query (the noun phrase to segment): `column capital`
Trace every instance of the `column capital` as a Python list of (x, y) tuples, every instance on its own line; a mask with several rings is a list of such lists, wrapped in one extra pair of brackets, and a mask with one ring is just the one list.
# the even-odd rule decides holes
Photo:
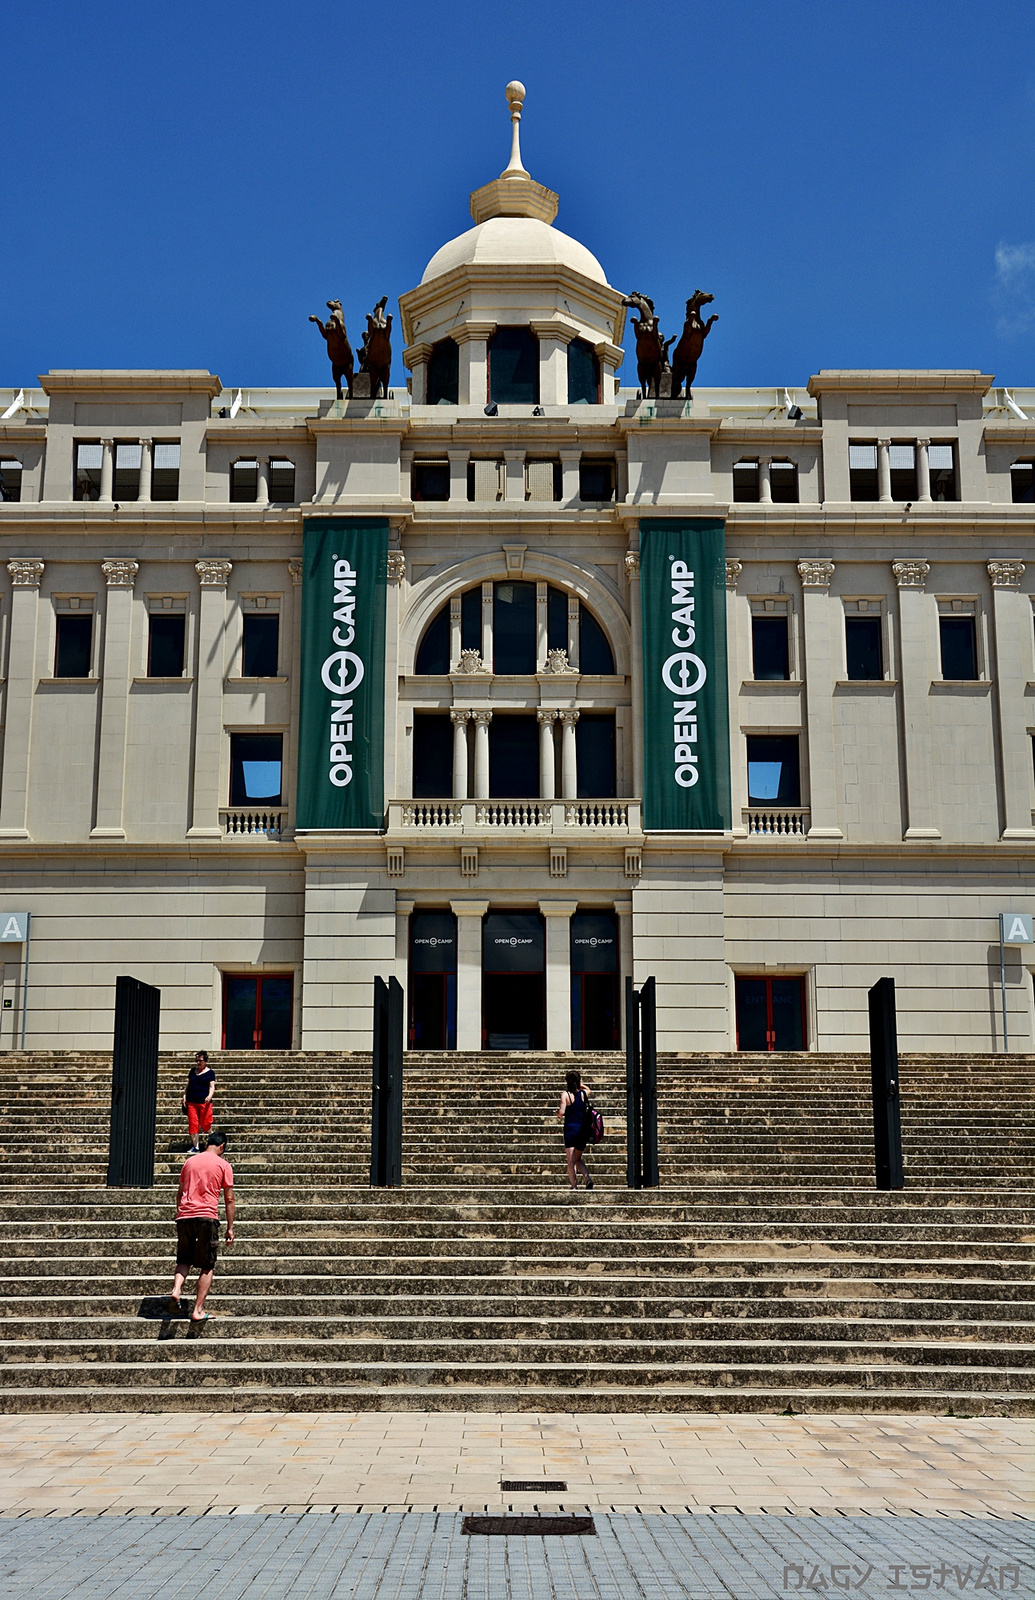
[(891, 439), (887, 437), (879, 437), (877, 441), (878, 447), (882, 449), (889, 449), (891, 444)]
[(529, 325), (532, 331), (539, 340), (552, 339), (566, 345), (579, 336), (579, 331), (578, 327), (561, 319), (552, 318), (550, 319), (533, 319)]
[(137, 442), (143, 448), (149, 448), (152, 444), (152, 438), (148, 436), (146, 437), (140, 437)]
[(397, 917), (410, 915), (416, 907), (416, 901), (407, 899), (405, 900), (397, 898), (396, 900), (395, 913)]
[(921, 559), (910, 559), (908, 560), (896, 560), (891, 563), (894, 576), (898, 589), (923, 589), (930, 570), (930, 563)]
[(725, 561), (725, 582), (727, 590), (735, 591), (743, 569), (743, 562), (728, 557)]
[(1021, 579), (1025, 571), (1025, 564), (1019, 560), (994, 560), (986, 562), (986, 567), (994, 589), (1019, 589)]
[(139, 564), (136, 560), (130, 559), (114, 558), (101, 561), (101, 569), (108, 588), (125, 588), (132, 589), (139, 570)]
[(450, 717), (453, 724), (458, 725), (463, 724), (470, 720), (473, 714), (472, 710), (467, 708), (452, 708), (450, 711)]
[(835, 570), (834, 562), (817, 558), (816, 560), (802, 560), (797, 563), (797, 568), (803, 587), (828, 589)]
[(921, 437), (914, 440), (917, 447), (924, 449), (928, 448), (930, 444), (930, 438), (926, 437)]
[(537, 710), (537, 719), (540, 725), (551, 724), (558, 718), (558, 711), (555, 709), (545, 709), (541, 708)]
[(202, 587), (212, 587), (225, 588), (233, 565), (229, 560), (215, 559), (204, 559), (195, 562), (195, 569), (198, 574)]
[(578, 910), (578, 901), (538, 901), (539, 912), (545, 917), (554, 916), (569, 918)]
[(630, 549), (625, 552), (624, 563), (627, 576), (630, 581), (640, 578), (640, 552), (637, 550)]
[(470, 322), (451, 330), (450, 335), (459, 346), (470, 341), (487, 342), (496, 330), (497, 324), (493, 322)]
[(494, 712), (490, 709), (477, 709), (471, 711), (470, 715), (476, 726), (488, 726), (492, 719)]
[(389, 582), (395, 583), (401, 581), (405, 575), (405, 556), (401, 550), (390, 550), (387, 555), (387, 577)]
[(46, 565), (42, 559), (28, 558), (15, 558), (6, 563), (13, 587), (38, 589)]
[(573, 726), (579, 720), (580, 712), (578, 709), (563, 709), (558, 712), (559, 720), (564, 724), (569, 724)]
[(428, 361), (433, 348), (432, 344), (425, 341), (418, 341), (413, 344), (404, 348), (402, 352), (403, 366), (411, 371), (415, 365)]
[(456, 916), (482, 917), (487, 913), (489, 906), (489, 900), (450, 900), (450, 908)]
[(109, 449), (113, 448), (115, 440), (109, 436), (108, 438), (101, 438), (100, 442), (103, 448)]
[(303, 561), (300, 559), (291, 559), (288, 564), (289, 573), (292, 584), (296, 586), (301, 584), (303, 580)]

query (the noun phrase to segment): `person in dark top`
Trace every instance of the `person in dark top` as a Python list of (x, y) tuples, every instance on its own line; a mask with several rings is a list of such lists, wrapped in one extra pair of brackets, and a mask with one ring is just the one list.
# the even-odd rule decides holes
[(199, 1151), (201, 1135), (211, 1132), (213, 1121), (213, 1103), (215, 1083), (215, 1072), (208, 1064), (207, 1051), (198, 1051), (180, 1104), (187, 1114), (192, 1153)]
[(566, 1075), (566, 1089), (562, 1091), (556, 1115), (559, 1120), (563, 1118), (564, 1143), (566, 1152), (569, 1183), (573, 1192), (578, 1186), (578, 1177), (580, 1173), (585, 1179), (587, 1191), (595, 1187), (585, 1164), (584, 1153), (588, 1137), (587, 1109), (589, 1104), (588, 1090), (581, 1082), (581, 1074), (577, 1071), (569, 1071)]

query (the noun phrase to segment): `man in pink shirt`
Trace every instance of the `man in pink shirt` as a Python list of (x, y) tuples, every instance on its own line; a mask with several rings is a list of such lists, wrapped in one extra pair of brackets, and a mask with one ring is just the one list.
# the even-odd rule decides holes
[(220, 1193), (224, 1195), (226, 1218), (225, 1242), (229, 1248), (234, 1242), (235, 1203), (232, 1168), (222, 1156), (227, 1142), (225, 1133), (215, 1131), (209, 1134), (208, 1147), (204, 1152), (191, 1155), (184, 1161), (180, 1176), (176, 1216), (177, 1234), (177, 1260), (173, 1286), (168, 1305), (169, 1315), (178, 1314), (181, 1308), (180, 1298), (185, 1280), (193, 1267), (198, 1270), (195, 1302), (190, 1321), (201, 1322), (208, 1318), (203, 1306), (213, 1280), (218, 1251)]

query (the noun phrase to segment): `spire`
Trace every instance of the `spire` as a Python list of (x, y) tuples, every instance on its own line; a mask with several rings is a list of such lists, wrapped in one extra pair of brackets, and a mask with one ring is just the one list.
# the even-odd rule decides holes
[(507, 84), (505, 92), (512, 124), (512, 144), (509, 164), (498, 179), (473, 192), (470, 198), (470, 210), (476, 224), (501, 216), (534, 218), (548, 224), (553, 222), (558, 210), (558, 195), (534, 181), (523, 166), (520, 148), (520, 124), (526, 91), (523, 84), (516, 80)]

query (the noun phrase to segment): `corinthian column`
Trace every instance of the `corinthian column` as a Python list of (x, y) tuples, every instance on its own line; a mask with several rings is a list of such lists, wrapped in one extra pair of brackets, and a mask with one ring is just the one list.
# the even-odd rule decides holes
[(475, 726), (475, 798), (482, 799), (489, 797), (489, 725), (493, 714), (491, 710), (480, 709), (474, 711), (472, 715)]
[(192, 815), (188, 837), (221, 838), (222, 834), (219, 819), (221, 760), (223, 732), (223, 697), (226, 588), (232, 565), (228, 560), (203, 559), (194, 563), (200, 584), (200, 610), (198, 632), (198, 662), (195, 690), (195, 758)]
[(562, 798), (567, 799), (576, 799), (578, 792), (576, 730), (576, 724), (579, 719), (580, 711), (567, 709), (559, 712), (562, 728)]
[(556, 785), (554, 734), (553, 729), (558, 713), (552, 709), (540, 709), (537, 713), (540, 730), (540, 797), (545, 800), (555, 799)]
[(91, 838), (125, 840), (123, 813), (129, 694), (131, 674), (131, 637), (133, 589), (139, 566), (135, 559), (112, 559), (101, 562), (106, 588), (96, 806)]

